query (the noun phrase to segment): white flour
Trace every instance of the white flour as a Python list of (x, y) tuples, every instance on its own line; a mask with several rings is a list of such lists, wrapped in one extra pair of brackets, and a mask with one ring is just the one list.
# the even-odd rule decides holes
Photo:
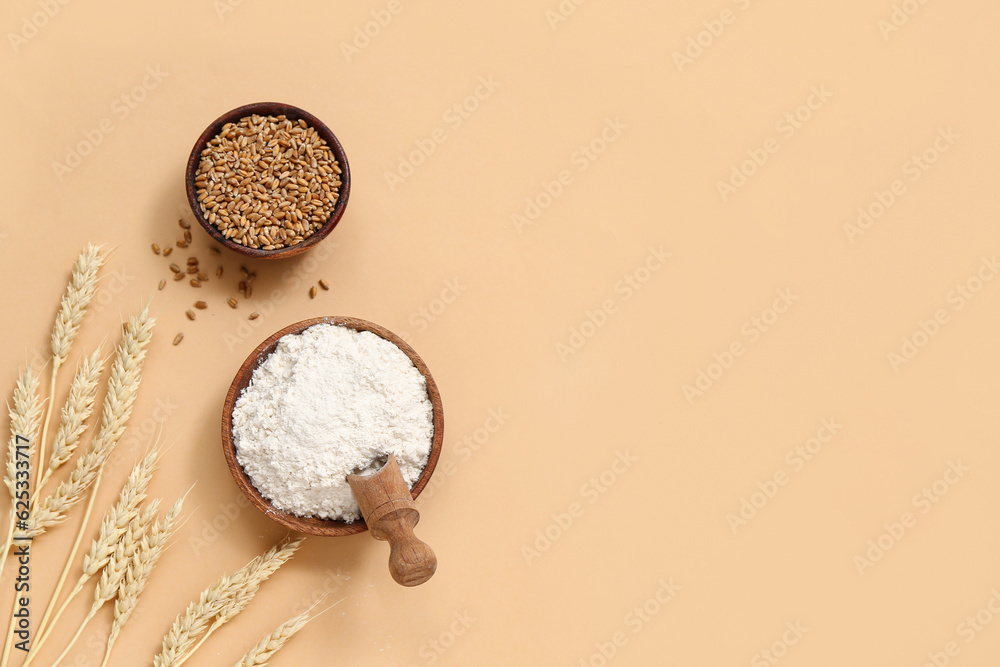
[(432, 409), (424, 377), (396, 345), (370, 332), (360, 332), (337, 325), (319, 324), (299, 334), (283, 336), (272, 354), (253, 371), (251, 382), (240, 395), (233, 410), (233, 434), (237, 458), (259, 492), (277, 508), (296, 515), (353, 521), (361, 517), (345, 476), (360, 468), (372, 472), (372, 461), (391, 452), (395, 455), (404, 478), (411, 489), (427, 463), (433, 435)]

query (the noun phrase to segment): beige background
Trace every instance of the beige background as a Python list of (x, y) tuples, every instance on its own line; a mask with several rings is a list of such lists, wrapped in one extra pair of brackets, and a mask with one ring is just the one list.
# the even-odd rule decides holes
[[(268, 334), (299, 319), (332, 313), (367, 318), (406, 335), (434, 371), (446, 404), (445, 448), (418, 531), (440, 554), (439, 572), (428, 585), (406, 591), (388, 579), (385, 547), (362, 536), (308, 540), (299, 557), (262, 589), (257, 601), (188, 665), (230, 665), (257, 639), (324, 591), (340, 603), (281, 651), (273, 665), (595, 665), (631, 665), (924, 665), (986, 665), (1000, 658), (997, 553), (1000, 541), (996, 403), (1000, 285), (990, 264), (1000, 251), (996, 178), (999, 8), (992, 2), (851, 1), (832, 4), (747, 0), (690, 3), (531, 1), (500, 3), (373, 1), (346, 3), (189, 0), (155, 3), (10, 0), (1, 11), (5, 139), (0, 181), (4, 392), (9, 395), (18, 366), (42, 351), (74, 255), (90, 240), (116, 247), (73, 357), (94, 347), (151, 294), (158, 321), (134, 420), (100, 498), (108, 505), (130, 464), (159, 430), (170, 448), (152, 491), (171, 500), (194, 482), (189, 517), (120, 641), (113, 665), (147, 664), (173, 618), (202, 588), (281, 538), (286, 532), (243, 504), (220, 455), (219, 424), (223, 395), (242, 360)], [(347, 214), (327, 242), (301, 259), (251, 265), (260, 274), (253, 300), (264, 315), (248, 327), (249, 305), (226, 309), (240, 261), (225, 254), (226, 277), (197, 291), (178, 282), (154, 291), (168, 264), (148, 249), (178, 239), (177, 217), (188, 218), (181, 177), (191, 144), (209, 121), (234, 106), (263, 99), (295, 103), (327, 121), (347, 149), (354, 181)], [(76, 527), (73, 520), (34, 545), (35, 614), (39, 614)], [(95, 666), (109, 619), (102, 614), (68, 664)], [(400, 184), (385, 177), (431, 136), (435, 149)], [(807, 462), (794, 452), (817, 433), (829, 441)], [(891, 204), (859, 235), (858, 207), (879, 211), (879, 198)], [(79, 600), (50, 649), (63, 642), (88, 602)], [(752, 174), (725, 196), (719, 190), (736, 168)], [(183, 315), (197, 297), (212, 304), (194, 323)], [(760, 506), (744, 525), (733, 523), (744, 500)], [(310, 301), (307, 287), (321, 277), (333, 287)], [(207, 236), (196, 229), (195, 253), (207, 264)], [(478, 90), (466, 118), (448, 112)], [(71, 168), (66, 154), (82, 143), (86, 154)], [(922, 347), (901, 364), (905, 338)], [(650, 259), (650, 247), (670, 254), (664, 265)]]

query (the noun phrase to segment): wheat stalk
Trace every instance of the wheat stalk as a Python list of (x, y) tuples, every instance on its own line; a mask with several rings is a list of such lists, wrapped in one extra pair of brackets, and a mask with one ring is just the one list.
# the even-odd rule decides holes
[(42, 471), (49, 423), (53, 406), (57, 375), (60, 368), (67, 358), (88, 306), (96, 291), (98, 274), (104, 262), (104, 256), (100, 253), (101, 247), (90, 243), (87, 248), (81, 252), (73, 266), (70, 281), (62, 298), (59, 311), (56, 317), (51, 335), (52, 366), (50, 383), (49, 400), (42, 429), (42, 437), (39, 446), (39, 467), (36, 477), (36, 489), (42, 486)]
[[(142, 540), (155, 518), (159, 508), (159, 499), (152, 501), (142, 512), (135, 515), (124, 534), (119, 541), (103, 569), (94, 593), (94, 601), (90, 610), (69, 642), (60, 655), (52, 664), (57, 665), (63, 660), (75, 644), (88, 624), (105, 603), (115, 598), (120, 585), (124, 578), (129, 563), (139, 548)], [(27, 667), (27, 660), (22, 667)]]
[(122, 628), (137, 605), (138, 599), (148, 582), (153, 567), (164, 551), (178, 520), (184, 501), (184, 496), (175, 502), (163, 520), (152, 526), (143, 538), (128, 565), (125, 576), (120, 583), (114, 610), (114, 621), (108, 639), (106, 651), (101, 667), (106, 667), (114, 644)]
[(126, 325), (122, 341), (117, 349), (110, 376), (104, 401), (100, 428), (76, 463), (68, 479), (64, 481), (50, 494), (40, 501), (34, 509), (26, 535), (33, 537), (39, 535), (48, 528), (65, 520), (68, 510), (82, 499), (85, 492), (96, 480), (105, 463), (122, 436), (133, 408), (141, 377), (142, 364), (155, 320), (149, 314), (147, 305), (138, 316), (131, 317)]
[(288, 561), (303, 541), (299, 539), (273, 548), (247, 566), (250, 574), (232, 587), (231, 592), (228, 596), (228, 603), (222, 608), (205, 634), (181, 661), (180, 665), (192, 654), (220, 627), (240, 613), (252, 600), (259, 588), (260, 584), (272, 574), (283, 564)]
[(154, 657), (153, 663), (154, 667), (175, 667), (181, 659), (194, 643), (195, 639), (207, 628), (208, 623), (215, 615), (218, 609), (224, 602), (223, 593), (238, 574), (230, 576), (223, 576), (220, 580), (200, 594), (198, 601), (190, 603), (183, 615), (178, 616), (173, 625), (163, 639), (161, 653)]
[(92, 413), (97, 393), (103, 365), (100, 355), (100, 350), (95, 350), (91, 355), (82, 360), (75, 373), (66, 402), (62, 408), (60, 422), (54, 440), (49, 462), (36, 486), (33, 496), (35, 500), (52, 474), (69, 460), (75, 450), (86, 427), (86, 422)]
[(68, 355), (87, 308), (96, 291), (97, 275), (104, 263), (104, 257), (101, 253), (102, 246), (91, 244), (81, 252), (73, 266), (70, 282), (62, 298), (59, 312), (56, 318), (51, 336), (51, 348), (54, 366), (62, 365)]
[[(199, 600), (190, 604), (184, 614), (179, 615), (163, 640), (161, 653), (154, 657), (153, 667), (180, 667), (206, 639), (208, 635), (196, 644), (196, 639), (209, 629), (209, 622), (220, 617), (232, 618), (231, 610), (238, 596), (247, 601), (247, 591), (251, 591), (250, 596), (259, 588), (260, 584), (292, 556), (303, 540), (299, 539), (277, 545), (261, 556), (256, 557), (233, 575), (224, 577), (200, 594)], [(211, 626), (210, 631), (216, 629), (220, 624)]]
[(92, 543), (90, 550), (83, 558), (82, 573), (76, 584), (49, 624), (48, 620), (65, 582), (76, 548), (72, 550), (37, 630), (38, 639), (34, 642), (25, 665), (29, 662), (32, 655), (42, 646), (68, 606), (82, 590), (87, 581), (105, 569), (122, 539), (131, 528), (139, 514), (139, 506), (146, 497), (146, 492), (157, 464), (158, 452), (153, 450), (134, 466), (120, 492), (117, 503), (109, 509), (102, 520), (98, 536)]
[[(12, 405), (7, 405), (11, 426), (8, 450), (8, 457), (4, 481), (8, 488), (11, 500), (10, 521), (0, 556), (0, 573), (2, 573), (11, 547), (16, 523), (16, 510), (18, 491), (18, 469), (17, 465), (19, 437), (28, 439), (28, 456), (24, 461), (30, 461), (41, 414), (41, 405), (38, 395), (38, 380), (33, 373), (30, 363), (16, 383), (12, 398)], [(25, 483), (29, 471), (20, 480)]]
[[(100, 253), (100, 246), (89, 244), (73, 265), (73, 270), (52, 329), (52, 373), (49, 385), (49, 401), (42, 424), (42, 434), (38, 444), (38, 469), (35, 475), (36, 487), (40, 487), (43, 475), (41, 462), (45, 460), (45, 446), (55, 397), (56, 377), (72, 346), (84, 315), (97, 287), (97, 274), (105, 260)], [(0, 667), (7, 667), (13, 636), (14, 620), (12, 615), (0, 663)], [(11, 524), (0, 565), (0, 572), (5, 564), (14, 532), (14, 515), (11, 511)], [(35, 495), (29, 495), (31, 510), (35, 510)], [(33, 511), (29, 517), (29, 523), (35, 518)], [(15, 488), (8, 482), (12, 495)], [(12, 469), (8, 462), (8, 475)]]
[(302, 542), (301, 538), (295, 541), (287, 543), (281, 547), (274, 547), (261, 557), (251, 569), (251, 575), (242, 581), (234, 590), (230, 598), (230, 603), (220, 613), (209, 630), (209, 634), (223, 624), (227, 622), (240, 613), (252, 600), (259, 588), (260, 584), (291, 558)]
[[(11, 423), (11, 428), (5, 482), (9, 489), (11, 500), (10, 520), (7, 534), (2, 547), (4, 553), (0, 557), (0, 574), (5, 564), (12, 544), (16, 525), (19, 531), (23, 525), (17, 511), (19, 500), (30, 511), (28, 487), (30, 483), (30, 462), (35, 446), (35, 437), (38, 431), (41, 408), (38, 396), (38, 381), (32, 373), (30, 363), (16, 384), (13, 397), (13, 407), (8, 406)], [(19, 596), (13, 595), (11, 613), (0, 663), (0, 667), (7, 667), (12, 646), (14, 627), (14, 615)], [(28, 438), (27, 457), (18, 461), (19, 438)], [(25, 461), (25, 466), (22, 470), (17, 464)], [(23, 471), (24, 475), (19, 477), (18, 473)]]
[[(130, 317), (124, 328), (122, 340), (116, 350), (103, 405), (101, 424), (97, 432), (91, 439), (83, 455), (79, 457), (67, 480), (63, 481), (53, 492), (33, 506), (26, 534), (32, 537), (42, 534), (46, 529), (65, 520), (69, 509), (80, 501), (89, 488), (92, 493), (58, 586), (60, 589), (87, 526), (105, 463), (124, 433), (126, 425), (132, 411), (141, 377), (142, 364), (155, 320), (149, 316), (148, 305), (139, 315)], [(42, 642), (35, 642), (24, 664), (29, 664)], [(0, 667), (6, 667), (6, 662), (0, 662)]]
[(310, 610), (290, 619), (278, 627), (249, 650), (234, 667), (261, 667), (267, 664), (271, 657), (289, 641), (291, 637), (304, 627), (309, 622)]
[(314, 616), (310, 616), (311, 612), (325, 599), (325, 594), (303, 613), (288, 620), (277, 628), (247, 652), (244, 656), (234, 667), (262, 667), (267, 664), (268, 660), (289, 641), (291, 637), (309, 623), (339, 604), (343, 599), (333, 604)]
[[(8, 488), (11, 500), (10, 521), (0, 556), (0, 573), (2, 573), (12, 543), (16, 522), (16, 510), (18, 491), (18, 469), (17, 465), (19, 437), (28, 439), (28, 456), (24, 461), (30, 461), (31, 455), (39, 425), (41, 405), (38, 395), (38, 382), (29, 364), (16, 383), (12, 399), (12, 405), (7, 405), (11, 424), (7, 463), (4, 481)], [(20, 482), (25, 482), (30, 471), (26, 471)]]

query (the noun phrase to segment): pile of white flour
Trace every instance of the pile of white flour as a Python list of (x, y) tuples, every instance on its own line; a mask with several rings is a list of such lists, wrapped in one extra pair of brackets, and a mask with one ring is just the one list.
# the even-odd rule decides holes
[(360, 510), (344, 477), (360, 468), (372, 472), (373, 461), (393, 452), (403, 476), (411, 489), (427, 463), (433, 436), (433, 414), (424, 377), (398, 347), (377, 335), (330, 324), (318, 324), (298, 334), (281, 337), (274, 352), (252, 372), (252, 380), (236, 401), (233, 413), (233, 436), (238, 460), (260, 493), (279, 509), (298, 516), (353, 521), (360, 518)]

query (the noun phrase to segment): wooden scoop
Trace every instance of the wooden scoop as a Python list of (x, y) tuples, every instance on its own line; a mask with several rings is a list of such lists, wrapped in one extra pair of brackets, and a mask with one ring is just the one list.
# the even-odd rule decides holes
[(376, 473), (366, 476), (351, 474), (346, 477), (371, 534), (377, 540), (388, 541), (390, 545), (389, 568), (391, 575), (396, 582), (404, 586), (416, 586), (427, 581), (436, 572), (437, 560), (432, 549), (414, 535), (413, 528), (418, 523), (420, 516), (394, 456), (390, 453), (385, 464)]

